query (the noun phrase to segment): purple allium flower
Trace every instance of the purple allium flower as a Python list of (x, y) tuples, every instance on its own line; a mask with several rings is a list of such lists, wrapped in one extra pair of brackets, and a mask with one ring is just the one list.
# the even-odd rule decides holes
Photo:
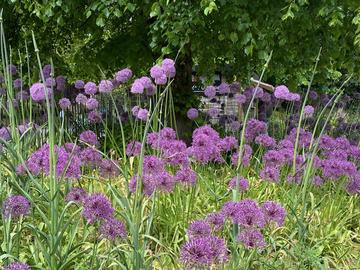
[(87, 117), (88, 117), (89, 122), (94, 123), (100, 123), (102, 121), (102, 117), (100, 113), (98, 111), (94, 110), (94, 111), (89, 112)]
[(136, 117), (139, 119), (143, 121), (146, 121), (148, 118), (149, 113), (147, 109), (144, 109), (140, 108), (138, 112)]
[(164, 169), (164, 163), (162, 160), (155, 156), (149, 155), (145, 155), (143, 161), (143, 170), (145, 174), (156, 174), (163, 171)]
[(351, 177), (350, 181), (347, 183), (345, 188), (348, 193), (351, 194), (360, 194), (360, 173), (359, 171), (352, 177)]
[(97, 85), (93, 82), (89, 81), (91, 82), (87, 82), (84, 86), (84, 90), (85, 94), (89, 95), (93, 95), (97, 93)]
[(126, 155), (129, 156), (136, 156), (140, 154), (141, 150), (141, 142), (137, 141), (132, 141), (127, 145), (126, 150)]
[(165, 74), (163, 76), (156, 78), (155, 78), (154, 82), (155, 80), (155, 84), (160, 85), (165, 85), (167, 82), (167, 78)]
[(225, 217), (223, 213), (219, 212), (220, 213), (214, 212), (216, 213), (209, 213), (205, 219), (207, 223), (211, 225), (214, 230), (220, 230), (223, 228), (225, 221)]
[(131, 110), (133, 116), (136, 117), (140, 109), (140, 107), (138, 106), (134, 106)]
[(60, 75), (58, 76), (57, 76), (55, 80), (56, 84), (56, 89), (59, 91), (63, 91), (65, 90), (66, 82), (66, 78), (64, 76)]
[(256, 137), (261, 134), (266, 133), (267, 128), (267, 124), (265, 122), (257, 120), (258, 119), (250, 119), (247, 123), (245, 131), (245, 138), (247, 142), (250, 142), (254, 140), (255, 138)]
[(126, 69), (123, 69), (119, 71), (115, 74), (115, 79), (120, 83), (124, 83), (128, 81), (133, 75), (132, 71), (128, 68), (124, 68)]
[(86, 102), (86, 104), (85, 105), (88, 110), (93, 110), (98, 108), (99, 102), (98, 103), (97, 99), (93, 98), (89, 98)]
[(164, 72), (167, 77), (171, 78), (175, 77), (176, 71), (175, 67), (175, 63), (172, 59), (166, 58), (162, 61), (162, 65), (161, 66)]
[(83, 80), (76, 80), (74, 84), (75, 88), (80, 90), (83, 89), (85, 84)]
[(101, 155), (98, 151), (98, 150), (92, 147), (88, 147), (84, 149), (83, 149), (80, 154), (81, 160), (85, 165), (94, 166), (98, 165), (101, 160)]
[(91, 145), (96, 145), (100, 142), (98, 142), (96, 133), (90, 130), (86, 130), (81, 133), (79, 137), (81, 142)]
[(314, 176), (313, 181), (312, 181), (315, 186), (320, 186), (324, 184), (324, 180), (319, 176)]
[[(243, 192), (249, 189), (249, 184), (248, 180), (241, 176), (240, 175), (238, 182), (239, 187), (239, 191)], [(230, 189), (236, 189), (236, 184), (238, 177), (236, 176), (232, 178), (229, 183), (228, 186)]]
[(257, 248), (261, 249), (267, 246), (264, 238), (262, 234), (259, 230), (250, 228), (251, 229), (246, 229), (240, 232), (238, 236), (237, 235), (237, 240), (241, 242), (247, 249), (253, 249)]
[(81, 188), (71, 188), (71, 189), (67, 195), (66, 196), (65, 200), (68, 202), (75, 202), (81, 205), (87, 196), (88, 195), (86, 191)]
[(12, 75), (16, 75), (17, 71), (17, 69), (15, 65), (11, 64), (10, 64), (7, 69), (10, 74)]
[(54, 78), (50, 77), (46, 79), (45, 82), (46, 87), (51, 88), (49, 89), (53, 89), (56, 85), (56, 80)]
[(259, 134), (255, 139), (255, 143), (256, 143), (263, 146), (267, 148), (270, 148), (276, 146), (276, 142), (275, 139), (266, 134)]
[(49, 78), (51, 76), (52, 66), (49, 64), (47, 64), (43, 66), (42, 71), (43, 74), (45, 79)]
[(229, 84), (228, 84), (224, 82), (222, 83), (218, 86), (219, 94), (224, 95), (224, 94), (228, 94), (230, 93), (230, 89)]
[(105, 178), (109, 178), (118, 176), (120, 173), (120, 171), (117, 164), (114, 160), (108, 159), (103, 159), (100, 164), (100, 173), (101, 177)]
[(162, 171), (161, 172), (157, 172), (155, 175), (154, 173), (154, 177), (156, 181), (156, 188), (162, 191), (166, 192), (170, 192), (174, 189), (175, 183), (175, 178), (167, 172), (166, 171)]
[(164, 76), (166, 77), (165, 73), (161, 66), (159, 65), (154, 65), (150, 70), (150, 74), (153, 79), (157, 79), (162, 77)]
[(245, 95), (241, 94), (236, 94), (234, 97), (236, 101), (239, 105), (245, 104), (247, 99)]
[(299, 94), (295, 93), (289, 93), (286, 98), (287, 101), (293, 101), (295, 102), (300, 101), (301, 98)]
[(149, 77), (144, 76), (139, 79), (139, 80), (146, 89), (153, 88), (154, 86), (154, 85), (152, 81)]
[(0, 129), (0, 139), (4, 140), (5, 141), (9, 141), (11, 138), (10, 129), (7, 127), (3, 127), (1, 128)]
[[(243, 145), (242, 155), (241, 164), (246, 167), (248, 167), (250, 164), (252, 153), (252, 149), (248, 144), (244, 144), (246, 145)], [(232, 155), (231, 160), (232, 164), (236, 166), (238, 165), (239, 152), (236, 152)]]
[(111, 203), (105, 195), (101, 193), (94, 193), (89, 195), (84, 199), (83, 204), (84, 209), (83, 210), (82, 214), (87, 221), (91, 224), (97, 221), (100, 221), (109, 219), (113, 217), (113, 214), (114, 210), (111, 204)]
[(232, 121), (229, 126), (232, 131), (238, 131), (240, 128), (240, 122), (238, 121)]
[(5, 267), (4, 270), (31, 270), (31, 268), (25, 263), (18, 262), (14, 262), (10, 264)]
[(209, 116), (213, 118), (218, 116), (220, 112), (220, 109), (219, 109), (215, 107), (211, 108), (210, 108), (207, 113), (208, 113)]
[(58, 103), (61, 109), (64, 110), (68, 109), (71, 105), (71, 103), (69, 99), (67, 98), (61, 98)]
[(67, 153), (71, 154), (75, 154), (78, 155), (80, 153), (81, 149), (81, 147), (73, 143), (65, 143), (64, 145), (64, 149), (65, 149)]
[(134, 94), (143, 94), (145, 88), (141, 80), (140, 79), (136, 79), (133, 83), (131, 87), (131, 88), (130, 92)]
[(46, 90), (48, 94), (48, 98), (50, 98), (52, 94), (51, 89), (46, 88), (46, 87), (44, 84), (40, 83), (34, 83), (30, 88), (30, 94), (32, 98), (35, 102), (40, 102), (46, 99)]
[(334, 159), (324, 159), (326, 160), (322, 160), (321, 164), (322, 170), (322, 175), (327, 178), (336, 179), (342, 176), (348, 176), (350, 177), (355, 175), (356, 173), (356, 167), (354, 163), (350, 161)]
[(260, 100), (265, 103), (270, 103), (272, 102), (272, 98), (271, 94), (268, 94), (270, 93), (264, 91), (262, 97), (260, 97)]
[(196, 119), (199, 115), (199, 113), (197, 109), (195, 108), (190, 108), (187, 112), (187, 117), (191, 120), (192, 120)]
[(306, 105), (304, 108), (304, 113), (306, 117), (312, 117), (314, 113), (314, 107), (313, 107), (310, 105)]
[[(156, 180), (153, 176), (148, 174), (144, 174), (141, 179), (142, 185), (142, 190), (143, 194), (148, 195), (146, 196), (151, 196), (154, 192), (156, 188)], [(129, 186), (129, 191), (133, 193), (136, 191), (137, 186), (137, 182), (139, 178), (138, 176), (133, 176), (130, 181)]]
[(28, 92), (23, 90), (24, 91), (19, 91), (16, 95), (16, 99), (22, 101), (28, 100), (29, 98), (29, 94)]
[(236, 212), (233, 218), (233, 222), (240, 225), (247, 227), (259, 227), (261, 228), (265, 226), (265, 217), (263, 213), (254, 200), (246, 199), (241, 201), (237, 202), (236, 208)]
[(166, 140), (175, 140), (176, 138), (176, 131), (173, 129), (168, 127), (164, 127), (166, 128), (161, 129), (159, 133), (160, 138)]
[(215, 87), (211, 85), (209, 86), (207, 86), (204, 91), (204, 95), (210, 98), (212, 98), (216, 96), (216, 87)]
[(287, 100), (288, 96), (290, 93), (289, 89), (284, 85), (280, 85), (280, 86), (275, 87), (274, 96), (278, 99)]
[(192, 238), (183, 245), (180, 252), (180, 261), (182, 261), (187, 269), (211, 269), (211, 265), (216, 264), (221, 264), (227, 261), (227, 251), (224, 240), (215, 236), (208, 236), (206, 237)]
[(124, 238), (128, 235), (127, 234), (126, 228), (123, 222), (114, 218), (109, 218), (111, 219), (106, 219), (101, 225), (99, 229), (100, 233), (101, 236), (109, 240), (113, 241), (118, 238)]
[(147, 96), (151, 96), (155, 94), (156, 92), (156, 87), (155, 85), (151, 85), (151, 86), (145, 89), (146, 90), (146, 94)]
[(84, 95), (80, 93), (76, 96), (75, 100), (76, 102), (77, 103), (82, 105), (86, 105), (87, 100), (88, 98)]
[(23, 215), (27, 215), (29, 213), (30, 207), (30, 203), (26, 197), (19, 195), (13, 195), (9, 197), (3, 202), (2, 208), (3, 214), (5, 218), (17, 218)]
[(279, 149), (292, 149), (294, 148), (294, 144), (291, 140), (287, 139), (282, 139), (284, 140), (279, 141), (278, 146)]
[(279, 203), (271, 201), (267, 201), (262, 204), (262, 210), (268, 223), (269, 222), (273, 221), (276, 222), (278, 226), (283, 226), (283, 225), (285, 221), (286, 211)]
[(175, 175), (175, 179), (179, 182), (186, 185), (195, 185), (195, 184), (197, 180), (197, 176), (196, 172), (191, 169), (187, 167), (186, 167), (177, 171)]
[(98, 87), (100, 93), (108, 93), (112, 91), (114, 87), (112, 82), (109, 80), (101, 80)]
[(199, 237), (210, 236), (211, 234), (211, 228), (209, 224), (205, 221), (201, 220), (195, 220), (197, 221), (193, 221), (189, 226), (187, 230), (187, 234), (190, 239), (193, 238)]
[(22, 81), (19, 77), (17, 80), (16, 78), (13, 82), (13, 85), (14, 89), (18, 89), (22, 87)]
[(280, 173), (278, 168), (277, 167), (267, 166), (260, 172), (260, 175), (261, 179), (267, 181), (271, 182), (275, 182), (276, 183), (280, 181)]
[(228, 152), (238, 147), (238, 140), (233, 136), (227, 136), (220, 140), (220, 143), (219, 141), (218, 146), (222, 152), (223, 151)]
[(314, 101), (317, 100), (318, 96), (317, 92), (313, 90), (309, 91), (309, 99)]

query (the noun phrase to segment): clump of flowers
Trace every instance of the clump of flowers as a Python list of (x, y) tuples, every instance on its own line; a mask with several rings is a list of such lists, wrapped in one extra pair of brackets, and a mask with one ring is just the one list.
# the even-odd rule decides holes
[(30, 202), (24, 196), (18, 195), (13, 195), (9, 197), (3, 202), (2, 208), (3, 214), (5, 218), (17, 218), (28, 214), (30, 210)]
[(30, 266), (25, 263), (18, 262), (14, 262), (10, 264), (5, 267), (4, 270), (31, 270)]

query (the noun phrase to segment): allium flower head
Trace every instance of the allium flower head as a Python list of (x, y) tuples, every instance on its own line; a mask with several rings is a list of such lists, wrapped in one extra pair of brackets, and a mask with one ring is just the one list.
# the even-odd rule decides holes
[(209, 116), (213, 118), (218, 116), (220, 112), (220, 109), (219, 109), (215, 107), (211, 108), (210, 108), (207, 113), (208, 113)]
[(61, 98), (58, 103), (61, 109), (64, 110), (68, 109), (71, 105), (71, 103), (69, 99), (67, 98)]
[(7, 127), (3, 127), (1, 128), (0, 129), (0, 139), (4, 140), (5, 141), (9, 141), (11, 138), (10, 129)]
[(64, 91), (66, 86), (66, 78), (64, 76), (60, 75), (58, 76), (57, 76), (55, 80), (56, 84), (56, 89), (59, 91)]
[(46, 87), (44, 84), (40, 83), (34, 83), (30, 88), (30, 95), (35, 102), (40, 102), (46, 99), (46, 91), (48, 94), (48, 98), (50, 98), (52, 94), (51, 89), (46, 88)]
[(100, 175), (105, 178), (115, 177), (119, 175), (120, 173), (120, 171), (116, 162), (116, 161), (109, 159), (103, 159), (100, 164)]
[(68, 202), (75, 202), (81, 204), (82, 204), (86, 197), (87, 197), (87, 193), (84, 189), (80, 188), (72, 188), (66, 196), (65, 200)]
[(189, 226), (187, 230), (187, 234), (189, 238), (194, 238), (199, 237), (210, 236), (211, 234), (211, 228), (209, 224), (206, 221), (202, 220), (195, 220), (197, 221), (193, 221)]
[(83, 89), (85, 84), (84, 81), (80, 80), (76, 80), (74, 84), (75, 88), (80, 90)]
[(96, 148), (92, 147), (87, 147), (83, 149), (80, 154), (81, 160), (85, 165), (91, 166), (95, 166), (99, 164), (101, 160), (101, 155)]
[(276, 140), (268, 135), (266, 134), (259, 134), (255, 139), (255, 143), (256, 143), (263, 146), (267, 148), (271, 148), (275, 146), (276, 146)]
[(195, 108), (190, 108), (187, 112), (187, 117), (191, 120), (193, 120), (197, 118), (199, 114), (198, 110)]
[(86, 130), (81, 133), (79, 137), (81, 142), (91, 145), (96, 145), (100, 142), (98, 142), (96, 133), (90, 130)]
[(94, 123), (100, 123), (102, 121), (102, 117), (100, 113), (98, 111), (94, 110), (88, 113), (87, 117), (89, 121), (89, 122)]
[(171, 78), (175, 77), (176, 71), (175, 67), (175, 63), (172, 59), (166, 58), (162, 61), (161, 68), (162, 68), (164, 72), (167, 77)]
[(128, 81), (132, 76), (133, 75), (132, 71), (128, 68), (124, 68), (126, 69), (123, 69), (117, 72), (115, 76), (116, 81), (118, 81), (120, 83), (124, 83)]
[(360, 194), (360, 172), (358, 171), (354, 176), (350, 178), (350, 179), (346, 185), (345, 190), (350, 194)]
[(86, 105), (87, 100), (88, 98), (84, 95), (80, 93), (76, 96), (75, 100), (76, 102), (76, 103), (84, 105)]
[(278, 226), (282, 226), (283, 225), (285, 221), (286, 211), (279, 203), (271, 201), (267, 201), (263, 203), (261, 207), (262, 210), (265, 215), (267, 222), (272, 222), (270, 221), (276, 222)]
[(16, 75), (17, 71), (17, 69), (15, 65), (11, 64), (10, 64), (7, 69), (10, 74), (12, 75)]
[(30, 203), (24, 196), (18, 195), (13, 195), (9, 197), (3, 202), (2, 208), (3, 214), (5, 218), (9, 218), (9, 217), (13, 218), (17, 218), (23, 215), (27, 215), (29, 213), (30, 207)]
[(24, 101), (29, 99), (29, 94), (28, 92), (23, 90), (24, 91), (19, 91), (16, 95), (16, 99), (20, 101)]
[(136, 117), (140, 109), (140, 107), (139, 106), (135, 106), (131, 109), (132, 115)]
[(260, 175), (261, 179), (265, 181), (274, 182), (276, 183), (280, 181), (280, 173), (278, 167), (268, 166), (266, 166), (261, 172), (260, 170)]
[(128, 235), (127, 234), (126, 228), (123, 222), (114, 218), (112, 218), (105, 220), (101, 225), (99, 231), (100, 229), (100, 235), (105, 238), (109, 240), (113, 241), (118, 238), (124, 238)]
[(31, 270), (31, 269), (26, 263), (14, 262), (10, 264), (5, 267), (4, 270)]
[(16, 78), (13, 82), (13, 85), (14, 89), (18, 89), (22, 87), (22, 81), (19, 77), (17, 80)]
[(93, 82), (89, 81), (91, 82), (87, 82), (84, 86), (84, 90), (85, 94), (89, 95), (93, 95), (96, 94), (97, 90), (97, 85)]
[(274, 96), (278, 99), (288, 100), (287, 99), (290, 92), (288, 88), (284, 85), (280, 85), (280, 86), (275, 87)]
[(148, 118), (149, 113), (147, 109), (144, 109), (140, 108), (137, 114), (137, 118), (143, 121), (146, 121)]
[(216, 87), (215, 87), (211, 85), (209, 86), (207, 86), (204, 91), (204, 95), (210, 98), (212, 98), (216, 96)]
[(214, 212), (216, 213), (211, 213), (207, 215), (206, 219), (205, 219), (208, 224), (210, 224), (214, 230), (220, 230), (223, 228), (225, 221), (225, 216), (223, 213), (219, 212), (219, 213)]
[(87, 221), (91, 224), (97, 221), (100, 221), (107, 220), (113, 217), (113, 215), (114, 209), (113, 209), (110, 201), (103, 194), (99, 193), (95, 193), (88, 195), (84, 200), (83, 204), (84, 208), (82, 214)]
[[(156, 180), (154, 176), (149, 174), (144, 174), (141, 179), (142, 189), (143, 194), (150, 196), (153, 194), (156, 189)], [(139, 178), (138, 176), (133, 176), (130, 181), (129, 184), (129, 191), (133, 193), (136, 192), (137, 185)]]
[(155, 156), (151, 155), (145, 155), (143, 161), (143, 169), (144, 173), (149, 174), (155, 174), (163, 171), (164, 169), (164, 163), (162, 160)]
[(218, 86), (219, 93), (222, 95), (227, 94), (231, 93), (230, 92), (230, 89), (229, 84), (228, 84), (224, 82), (222, 83)]
[(265, 239), (260, 231), (256, 229), (253, 229), (249, 228), (251, 229), (246, 229), (240, 232), (241, 233), (237, 236), (237, 240), (243, 243), (244, 246), (248, 249), (254, 249), (256, 248), (261, 249), (265, 247), (266, 245)]
[(157, 172), (157, 173), (153, 175), (156, 181), (156, 188), (161, 191), (166, 192), (170, 192), (174, 189), (175, 183), (175, 178), (167, 172), (165, 171), (160, 171), (162, 172)]
[(234, 96), (236, 101), (239, 105), (245, 104), (247, 100), (247, 97), (245, 95), (241, 94), (237, 94)]
[(136, 79), (133, 83), (131, 87), (131, 88), (130, 92), (134, 94), (143, 94), (145, 88), (141, 80), (140, 79)]
[(89, 98), (86, 102), (86, 104), (85, 105), (88, 110), (93, 110), (98, 108), (99, 102), (98, 103), (97, 99), (93, 98)]
[[(248, 180), (243, 177), (240, 176), (238, 181), (239, 191), (243, 192), (249, 189), (249, 184)], [(230, 189), (236, 189), (236, 186), (238, 177), (236, 176), (232, 178), (229, 183), (228, 186)]]
[(103, 80), (101, 81), (100, 82), (98, 88), (100, 93), (108, 93), (112, 91), (114, 87), (112, 82), (109, 80)]
[(310, 105), (306, 105), (304, 108), (304, 113), (306, 117), (312, 117), (314, 113), (314, 107), (313, 107)]
[(186, 167), (177, 171), (175, 175), (175, 179), (179, 182), (186, 185), (193, 185), (196, 183), (197, 179), (197, 175), (195, 171), (188, 167)]
[(140, 154), (141, 150), (141, 142), (137, 141), (132, 141), (127, 145), (126, 150), (126, 155), (129, 156), (136, 156)]
[(157, 79), (162, 77), (164, 76), (166, 77), (165, 73), (161, 66), (159, 65), (154, 65), (150, 70), (150, 74), (153, 79)]

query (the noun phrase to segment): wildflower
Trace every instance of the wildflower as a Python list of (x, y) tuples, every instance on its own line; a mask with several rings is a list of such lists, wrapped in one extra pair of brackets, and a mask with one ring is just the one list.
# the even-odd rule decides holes
[(276, 144), (276, 143), (275, 139), (266, 134), (259, 134), (255, 139), (255, 143), (256, 143), (265, 147), (268, 148), (274, 147)]
[(276, 222), (278, 226), (282, 226), (284, 224), (286, 213), (285, 209), (278, 203), (276, 202), (271, 201), (267, 201), (263, 203), (261, 207), (262, 210), (268, 223), (269, 222), (273, 221)]
[(149, 155), (145, 155), (143, 161), (143, 169), (144, 173), (149, 174), (155, 174), (163, 171), (164, 169), (164, 163), (162, 160), (155, 156)]
[(76, 80), (74, 84), (75, 88), (79, 90), (83, 89), (85, 84), (84, 81), (80, 80)]
[(132, 71), (128, 68), (124, 68), (126, 69), (123, 69), (119, 71), (115, 74), (115, 79), (120, 83), (124, 83), (128, 81), (132, 76), (133, 75)]
[(67, 98), (61, 98), (58, 103), (61, 109), (64, 110), (68, 109), (71, 105), (71, 103), (69, 99)]
[(93, 82), (89, 81), (91, 82), (87, 82), (84, 86), (84, 90), (85, 94), (89, 95), (93, 95), (96, 94), (97, 90), (97, 85)]
[(187, 112), (187, 117), (191, 120), (193, 120), (197, 118), (199, 114), (198, 110), (195, 108), (190, 108)]
[(46, 88), (46, 87), (44, 84), (40, 83), (34, 83), (30, 88), (30, 94), (32, 98), (35, 102), (39, 102), (45, 100), (46, 98), (46, 91), (48, 95), (48, 98), (50, 98), (52, 94), (51, 89)]
[(258, 248), (261, 249), (265, 247), (266, 245), (265, 239), (264, 238), (262, 234), (259, 230), (250, 228), (251, 229), (246, 229), (240, 232), (238, 236), (237, 235), (237, 240), (243, 243), (244, 246), (248, 249), (254, 249)]
[(275, 87), (274, 94), (274, 96), (278, 99), (288, 100), (287, 99), (290, 92), (288, 88), (284, 85), (282, 85)]
[(109, 240), (113, 241), (117, 238), (124, 238), (128, 235), (127, 234), (126, 228), (123, 222), (114, 218), (110, 218), (110, 219), (105, 220), (101, 225), (99, 229), (100, 233), (101, 236)]
[(347, 183), (345, 188), (348, 193), (351, 194), (360, 194), (360, 172), (357, 172), (354, 176), (350, 178), (349, 182)]
[(218, 145), (221, 151), (225, 151), (228, 152), (235, 148), (237, 148), (238, 144), (238, 140), (233, 136), (227, 136), (220, 140), (220, 143), (219, 141)]
[(14, 89), (18, 89), (22, 87), (22, 81), (19, 77), (17, 80), (16, 78), (13, 82), (13, 85)]
[(94, 166), (98, 165), (98, 164), (101, 160), (101, 155), (95, 148), (91, 147), (87, 147), (82, 150), (80, 154), (81, 160), (85, 165)]
[(274, 182), (276, 183), (280, 181), (280, 173), (278, 168), (276, 167), (270, 166), (266, 166), (260, 173), (260, 175), (261, 179), (265, 181)]
[(171, 192), (173, 189), (175, 185), (175, 178), (167, 172), (166, 171), (162, 171), (154, 174), (153, 176), (156, 180), (156, 188), (162, 191), (167, 192)]
[(211, 234), (211, 228), (209, 224), (205, 221), (201, 220), (195, 220), (197, 221), (193, 221), (189, 226), (187, 232), (187, 234), (190, 239), (193, 238), (199, 237), (210, 236)]
[(99, 102), (98, 103), (97, 99), (93, 98), (89, 98), (86, 102), (86, 104), (85, 105), (88, 110), (93, 110), (98, 108)]
[(127, 145), (126, 150), (126, 155), (129, 156), (136, 156), (140, 154), (141, 150), (141, 142), (137, 141), (132, 141)]
[(242, 94), (236, 94), (234, 97), (236, 102), (240, 105), (245, 104), (247, 100), (246, 96)]
[(4, 270), (31, 270), (31, 269), (26, 263), (14, 262), (10, 264), (5, 267)]
[[(244, 144), (246, 145), (243, 145), (242, 154), (241, 164), (246, 167), (248, 167), (250, 164), (252, 153), (252, 149), (248, 144)], [(238, 164), (239, 154), (239, 152), (236, 152), (232, 155), (231, 160), (232, 164), (235, 166), (239, 165)]]
[(4, 140), (5, 141), (9, 141), (11, 138), (10, 129), (7, 127), (3, 127), (1, 128), (0, 129), (0, 139)]
[(143, 121), (146, 121), (148, 117), (149, 112), (148, 111), (148, 110), (140, 108), (137, 114), (137, 118)]
[(197, 176), (196, 172), (191, 169), (187, 167), (186, 167), (177, 171), (175, 175), (175, 179), (179, 182), (186, 185), (193, 185), (195, 184), (197, 180)]
[(16, 99), (22, 101), (28, 100), (29, 98), (29, 94), (28, 92), (23, 90), (24, 91), (19, 91), (16, 95)]
[(175, 77), (176, 71), (175, 67), (175, 63), (172, 59), (166, 58), (162, 61), (161, 68), (162, 68), (164, 72), (167, 77), (171, 78)]
[(204, 95), (210, 98), (212, 98), (216, 96), (216, 87), (215, 87), (211, 85), (212, 86), (207, 86), (204, 91)]
[(81, 133), (79, 137), (81, 142), (91, 145), (97, 145), (99, 143), (97, 139), (97, 135), (92, 131), (90, 130), (86, 130)]
[(29, 213), (30, 207), (30, 203), (26, 197), (19, 195), (13, 195), (9, 197), (3, 202), (2, 209), (5, 218), (17, 218), (23, 215), (27, 215)]
[(160, 65), (154, 65), (150, 70), (150, 74), (153, 79), (162, 78), (160, 77), (166, 76), (164, 71)]
[(103, 194), (99, 193), (94, 193), (89, 195), (84, 199), (83, 204), (84, 208), (82, 214), (87, 221), (91, 224), (97, 221), (101, 221), (109, 219), (113, 217), (113, 215), (114, 209), (113, 209), (110, 201)]
[(225, 221), (225, 216), (223, 213), (219, 212), (219, 213), (214, 212), (216, 213), (211, 213), (207, 215), (206, 219), (205, 219), (207, 223), (211, 225), (214, 230), (220, 230), (223, 228)]
[(312, 117), (314, 113), (314, 107), (313, 107), (310, 105), (306, 105), (304, 108), (304, 113), (306, 117)]
[(144, 86), (141, 80), (140, 79), (136, 79), (133, 83), (131, 87), (131, 88), (130, 92), (134, 94), (142, 94), (144, 91)]
[(135, 106), (130, 110), (132, 111), (132, 115), (136, 117), (140, 109), (140, 107), (139, 106)]
[[(156, 189), (156, 180), (152, 175), (148, 174), (144, 174), (141, 178), (142, 190), (143, 194), (150, 196), (153, 194)], [(129, 184), (129, 191), (133, 193), (136, 192), (137, 184), (138, 179), (139, 181), (139, 176), (133, 176), (130, 181)]]
[(114, 87), (112, 82), (109, 80), (101, 80), (99, 84), (98, 89), (100, 93), (108, 93), (112, 91)]
[(213, 107), (212, 109), (211, 107), (208, 111), (208, 115), (213, 118), (218, 116), (220, 112), (220, 109)]
[(219, 93), (222, 95), (224, 94), (228, 94), (230, 93), (230, 89), (229, 84), (228, 84), (224, 82), (222, 83), (218, 86)]
[(76, 96), (75, 100), (76, 102), (77, 103), (82, 105), (86, 105), (87, 100), (88, 98), (84, 95), (80, 93)]
[(87, 196), (87, 192), (81, 188), (71, 188), (71, 189), (67, 195), (66, 196), (65, 200), (68, 202), (75, 202), (81, 204), (82, 204), (85, 199)]

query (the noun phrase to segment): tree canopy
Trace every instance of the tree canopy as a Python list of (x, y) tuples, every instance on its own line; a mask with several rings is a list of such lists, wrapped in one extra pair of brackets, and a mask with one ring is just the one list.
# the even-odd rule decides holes
[(34, 31), (41, 51), (45, 59), (50, 56), (54, 58), (55, 65), (64, 68), (69, 75), (85, 78), (91, 78), (99, 73), (99, 68), (111, 72), (123, 66), (129, 66), (138, 72), (150, 66), (157, 59), (164, 56), (178, 57), (179, 61), (184, 57), (190, 57), (189, 65), (198, 64), (200, 74), (212, 73), (216, 69), (221, 69), (230, 77), (234, 75), (240, 80), (247, 80), (255, 72), (260, 70), (269, 53), (273, 49), (273, 55), (269, 68), (266, 73), (267, 79), (277, 83), (287, 83), (294, 86), (305, 83), (308, 79), (315, 59), (320, 47), (322, 51), (316, 81), (322, 83), (336, 79), (346, 72), (360, 76), (360, 8), (357, 0), (321, 0), (317, 1), (299, 0), (271, 0), (259, 1), (217, 0), (187, 0), (183, 1), (171, 0), (146, 1), (128, 0), (102, 0), (90, 1), (86, 0), (68, 1), (57, 0), (37, 1), (24, 0), (20, 1), (7, 0), (3, 10), (12, 48), (22, 48), (25, 39), (30, 41), (31, 30)]

